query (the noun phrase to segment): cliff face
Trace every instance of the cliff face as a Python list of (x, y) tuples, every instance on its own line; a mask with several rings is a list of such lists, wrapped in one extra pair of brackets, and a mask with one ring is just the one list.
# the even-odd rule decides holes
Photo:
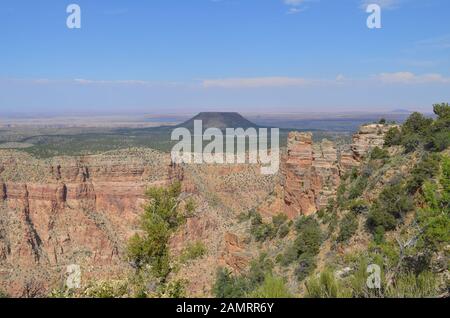
[(340, 182), (341, 175), (352, 168), (357, 167), (366, 155), (374, 148), (383, 146), (385, 133), (393, 126), (373, 124), (362, 126), (358, 132), (353, 136), (353, 141), (350, 147), (338, 150), (333, 142), (325, 140), (318, 144), (314, 145), (312, 139), (312, 133), (291, 132), (288, 137), (287, 152), (282, 161), (282, 168), (284, 195), (284, 199), (286, 206), (286, 212), (291, 218), (300, 215), (309, 215), (327, 206), (328, 201), (336, 196), (336, 192)]
[[(37, 160), (18, 154), (2, 156), (1, 166), (0, 199), (0, 280), (11, 294), (20, 296), (32, 286), (36, 293), (43, 292), (56, 281), (61, 281), (68, 265), (75, 264), (82, 266), (84, 278), (97, 277), (110, 277), (124, 270), (125, 266), (123, 255), (124, 243), (136, 228), (137, 217), (145, 201), (144, 193), (146, 188), (167, 183), (174, 178), (182, 178), (182, 171), (177, 167), (171, 165), (169, 158), (157, 153), (131, 153), (126, 155), (119, 153), (79, 158), (56, 158), (51, 161)], [(21, 175), (17, 175), (17, 171), (23, 171)]]
[(332, 142), (325, 140), (321, 144), (313, 145), (311, 133), (302, 133), (294, 132), (289, 134), (288, 138), (287, 153), (286, 158), (283, 159), (282, 172), (284, 176), (284, 187), (285, 195), (284, 199), (287, 207), (287, 212), (290, 217), (294, 217), (299, 214), (306, 215), (314, 213), (320, 208), (326, 206), (328, 200), (334, 193), (339, 183), (339, 173), (336, 148)]

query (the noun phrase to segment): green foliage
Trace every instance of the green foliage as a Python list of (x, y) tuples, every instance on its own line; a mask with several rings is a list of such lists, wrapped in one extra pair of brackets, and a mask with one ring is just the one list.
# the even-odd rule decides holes
[(358, 221), (357, 217), (354, 213), (350, 212), (348, 212), (341, 221), (340, 226), (340, 230), (337, 239), (338, 242), (345, 242), (349, 240), (356, 232), (358, 228)]
[(385, 232), (386, 231), (394, 230), (397, 224), (397, 221), (395, 217), (384, 210), (378, 204), (374, 204), (372, 207), (367, 220), (367, 223), (369, 227), (372, 231), (376, 228), (382, 227), (380, 228), (383, 228)]
[(276, 232), (272, 225), (270, 224), (261, 223), (261, 224), (252, 227), (251, 232), (256, 241), (261, 242), (274, 238), (276, 234)]
[(385, 146), (403, 145), (407, 154), (418, 149), (421, 145), (427, 150), (435, 152), (439, 152), (447, 149), (450, 145), (450, 105), (443, 103), (434, 105), (434, 112), (437, 117), (435, 120), (426, 117), (419, 113), (412, 113), (403, 125), (401, 130), (393, 128), (385, 135)]
[(378, 147), (376, 147), (371, 151), (370, 155), (370, 159), (373, 160), (382, 160), (387, 159), (389, 158), (389, 154), (387, 150), (386, 149), (382, 149)]
[(331, 270), (328, 269), (324, 271), (317, 277), (310, 278), (305, 284), (306, 288), (306, 298), (347, 298), (351, 297), (351, 292), (349, 289), (345, 288), (343, 284), (336, 278)]
[(388, 121), (384, 118), (381, 118), (378, 123), (382, 125), (385, 125), (387, 122)]
[(372, 206), (367, 221), (369, 228), (373, 230), (379, 226), (382, 226), (386, 231), (395, 229), (399, 221), (402, 220), (405, 214), (413, 209), (413, 203), (411, 198), (406, 194), (403, 186), (399, 183), (385, 187), (374, 204)]
[(196, 207), (195, 201), (192, 198), (187, 201), (185, 206), (186, 214), (190, 216), (192, 216), (194, 214)]
[(423, 183), (428, 179), (432, 178), (438, 174), (439, 168), (440, 156), (435, 154), (426, 154), (422, 159), (412, 170), (409, 178), (406, 185), (406, 189), (409, 193), (413, 194), (422, 187)]
[(289, 226), (287, 224), (283, 224), (279, 229), (278, 232), (278, 236), (279, 238), (283, 238), (287, 236), (289, 234), (290, 230)]
[(181, 254), (180, 260), (182, 263), (186, 263), (191, 260), (196, 260), (194, 259), (202, 258), (206, 253), (207, 252), (206, 247), (204, 243), (200, 241), (196, 241), (198, 242), (190, 243), (188, 244)]
[(386, 294), (387, 297), (398, 298), (416, 298), (437, 297), (439, 293), (438, 292), (436, 274), (429, 272), (423, 272), (416, 276), (414, 273), (405, 273), (400, 275), (395, 281), (392, 286), (387, 289)]
[(448, 156), (444, 156), (442, 160), (442, 166), (441, 170), (442, 170), (440, 179), (440, 183), (442, 187), (442, 191), (441, 196), (440, 203), (442, 210), (445, 210), (450, 211), (450, 157)]
[(249, 273), (248, 272), (247, 277), (250, 283), (250, 286), (254, 287), (259, 285), (263, 282), (266, 275), (271, 273), (274, 266), (273, 262), (269, 259), (265, 253), (262, 253), (258, 258), (251, 261)]
[(281, 238), (286, 236), (289, 232), (289, 227), (287, 224), (288, 219), (286, 215), (281, 213), (277, 215), (272, 217), (272, 223), (270, 224), (264, 223), (260, 214), (256, 212), (251, 215), (251, 227), (250, 231), (255, 240), (259, 242), (263, 242), (269, 239), (274, 239), (277, 235)]
[(360, 175), (357, 179), (353, 184), (349, 191), (348, 198), (348, 199), (353, 200), (358, 198), (361, 197), (365, 190), (367, 186), (368, 182), (368, 177), (364, 175)]
[(186, 281), (184, 280), (176, 280), (165, 284), (162, 284), (158, 290), (157, 295), (153, 295), (158, 298), (185, 298), (186, 296)]
[(82, 293), (82, 297), (87, 298), (122, 298), (127, 296), (128, 290), (127, 281), (100, 281), (96, 282), (90, 284)]
[(247, 279), (243, 277), (237, 277), (233, 275), (228, 269), (224, 268), (219, 268), (217, 272), (216, 277), (215, 283), (213, 287), (213, 291), (214, 295), (218, 298), (241, 298), (245, 297), (248, 292), (250, 292), (250, 288), (249, 283)]
[(345, 203), (346, 198), (345, 200), (346, 185), (345, 183), (341, 183), (338, 188), (337, 191), (336, 203), (338, 207), (343, 207)]
[(315, 261), (315, 257), (318, 253), (324, 237), (319, 224), (315, 218), (311, 216), (306, 217), (300, 217), (297, 221), (295, 225), (297, 233), (297, 236), (295, 240), (278, 259), (282, 266), (287, 266), (292, 263), (296, 262), (295, 274), (300, 281), (307, 277), (314, 269), (316, 265)]
[(412, 114), (411, 114), (407, 120), (405, 122), (402, 127), (402, 130), (403, 134), (407, 136), (411, 135), (426, 136), (433, 122), (433, 119), (425, 117), (425, 116), (417, 112), (416, 112)]
[(296, 247), (299, 254), (308, 253), (312, 255), (317, 255), (319, 251), (320, 246), (323, 240), (323, 234), (317, 221), (313, 216), (299, 218), (295, 225), (297, 232), (297, 237), (294, 243)]
[(256, 259), (251, 262), (249, 271), (248, 272), (238, 276), (234, 275), (226, 268), (219, 268), (216, 274), (216, 279), (213, 288), (214, 295), (219, 298), (239, 298), (246, 297), (254, 292), (260, 287), (263, 287), (260, 292), (265, 291), (263, 286), (266, 282), (266, 278), (272, 276), (273, 262), (263, 253)]
[(418, 213), (418, 220), (423, 229), (423, 232), (420, 238), (424, 247), (433, 251), (438, 251), (444, 246), (450, 243), (450, 220), (449, 211), (445, 212), (436, 211), (430, 210), (426, 210)]
[(137, 269), (141, 269), (147, 265), (151, 266), (154, 276), (164, 279), (170, 271), (169, 258), (169, 253), (167, 245), (170, 235), (183, 221), (183, 216), (178, 210), (178, 199), (181, 189), (180, 183), (175, 183), (167, 188), (153, 188), (148, 190), (147, 195), (150, 199), (150, 203), (146, 207), (141, 219), (141, 234), (135, 234), (130, 240), (128, 244), (127, 254), (129, 259)]
[(316, 267), (316, 262), (315, 257), (316, 256), (309, 253), (302, 253), (297, 259), (297, 265), (294, 272), (298, 280), (301, 281), (305, 279), (307, 277), (314, 271)]
[(386, 134), (385, 136), (384, 145), (388, 147), (400, 145), (402, 140), (402, 134), (399, 128), (397, 127), (392, 127)]
[(287, 222), (288, 218), (286, 214), (283, 214), (281, 213), (277, 215), (272, 217), (272, 222), (275, 228), (278, 229), (284, 224)]
[(282, 278), (278, 277), (269, 274), (265, 276), (262, 285), (248, 295), (251, 298), (292, 298), (292, 296), (285, 284), (285, 282)]
[(348, 209), (352, 212), (356, 214), (361, 214), (365, 213), (369, 210), (369, 206), (368, 203), (363, 200), (357, 199), (358, 200), (353, 200), (349, 202), (348, 207)]
[(383, 225), (379, 225), (375, 227), (373, 234), (373, 238), (375, 243), (377, 244), (381, 244), (384, 242), (385, 228)]
[(437, 117), (433, 123), (428, 136), (428, 142), (426, 146), (428, 150), (439, 152), (444, 150), (450, 147), (450, 107), (448, 103), (443, 103), (441, 104), (435, 104), (433, 107), (435, 113)]

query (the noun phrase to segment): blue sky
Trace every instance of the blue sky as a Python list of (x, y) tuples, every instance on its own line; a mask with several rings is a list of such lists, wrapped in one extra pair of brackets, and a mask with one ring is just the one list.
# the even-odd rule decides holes
[[(450, 100), (450, 1), (446, 0), (137, 0), (74, 0), (70, 1), (52, 0), (29, 1), (21, 0), (1, 0), (0, 5), (0, 112), (142, 112), (157, 113), (178, 111), (189, 112), (204, 110), (240, 111), (245, 112), (384, 110), (401, 108), (431, 110), (431, 104)], [(379, 3), (382, 8), (382, 29), (372, 31), (366, 27), (366, 3)], [(82, 29), (74, 30), (66, 28), (66, 6), (74, 2), (81, 7)]]

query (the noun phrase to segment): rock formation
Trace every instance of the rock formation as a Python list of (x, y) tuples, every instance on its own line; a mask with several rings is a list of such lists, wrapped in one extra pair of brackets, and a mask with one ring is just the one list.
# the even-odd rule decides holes
[(293, 132), (288, 135), (287, 155), (283, 160), (282, 171), (284, 178), (285, 201), (287, 208), (287, 212), (290, 217), (294, 217), (299, 214), (306, 215), (314, 213), (319, 209), (326, 206), (329, 198), (333, 196), (339, 183), (339, 173), (336, 148), (332, 142), (325, 140), (321, 143), (317, 145), (313, 145), (311, 133), (303, 133)]
[(31, 281), (40, 282), (38, 288), (42, 294), (63, 276), (68, 265), (75, 264), (82, 266), (83, 271), (83, 279), (109, 277), (123, 271), (126, 263), (123, 257), (124, 244), (136, 227), (136, 219), (145, 201), (145, 189), (151, 186), (166, 184), (173, 178), (183, 178), (179, 167), (171, 165), (169, 157), (155, 152), (126, 154), (118, 152), (105, 155), (74, 158), (57, 158), (50, 160), (38, 160), (17, 153), (1, 156), (2, 169), (0, 187), (0, 282), (12, 295), (21, 296), (25, 286)]
[(394, 126), (390, 125), (374, 124), (360, 126), (359, 132), (353, 135), (353, 141), (351, 146), (351, 150), (355, 158), (359, 161), (364, 158), (367, 154), (371, 150), (376, 147), (383, 147), (384, 143), (384, 135)]
[(312, 133), (291, 132), (288, 137), (287, 152), (282, 161), (282, 169), (284, 193), (284, 199), (286, 206), (286, 213), (292, 218), (298, 215), (309, 215), (327, 206), (329, 200), (335, 197), (340, 180), (342, 174), (359, 165), (365, 156), (375, 147), (383, 147), (385, 133), (393, 126), (386, 125), (372, 124), (362, 126), (358, 132), (353, 137), (353, 141), (350, 147), (338, 150), (333, 142), (325, 140), (318, 144), (314, 145), (312, 139)]

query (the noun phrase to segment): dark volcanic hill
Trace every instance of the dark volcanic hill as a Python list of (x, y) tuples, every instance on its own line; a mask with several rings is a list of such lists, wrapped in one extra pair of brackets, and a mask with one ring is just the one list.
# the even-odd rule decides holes
[(259, 127), (259, 126), (246, 119), (238, 113), (234, 112), (201, 112), (196, 116), (181, 124), (177, 127), (183, 127), (192, 130), (194, 126), (194, 120), (202, 120), (203, 129), (212, 128), (217, 128), (221, 129), (230, 128), (242, 128), (246, 129), (250, 127)]

